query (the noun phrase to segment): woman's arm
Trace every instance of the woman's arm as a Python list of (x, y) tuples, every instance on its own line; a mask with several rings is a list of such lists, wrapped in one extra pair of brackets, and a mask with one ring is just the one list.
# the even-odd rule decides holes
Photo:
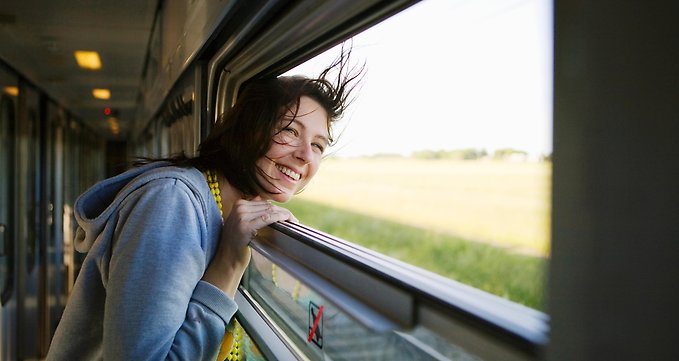
[(121, 207), (112, 245), (108, 276), (105, 281), (107, 295), (104, 322), (104, 354), (106, 359), (121, 360), (214, 360), (219, 349), (226, 325), (236, 311), (236, 303), (218, 288), (201, 280), (206, 267), (207, 230), (203, 207), (184, 183), (171, 179), (159, 179), (149, 183), (130, 196)]
[(226, 218), (222, 229), (220, 242), (216, 254), (205, 273), (203, 279), (219, 288), (233, 298), (245, 270), (251, 258), (251, 253), (248, 245), (254, 236), (257, 230), (275, 222), (288, 220), (297, 222), (296, 218), (288, 210), (263, 201), (259, 196), (252, 200), (241, 199), (235, 202), (232, 208), (224, 210)]

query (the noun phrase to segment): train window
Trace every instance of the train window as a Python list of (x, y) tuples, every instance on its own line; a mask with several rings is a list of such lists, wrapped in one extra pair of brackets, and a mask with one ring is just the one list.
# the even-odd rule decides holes
[(420, 326), (395, 332), (384, 332), (369, 326), (365, 321), (348, 314), (339, 307), (301, 280), (293, 276), (255, 250), (248, 274), (243, 285), (257, 302), (282, 330), (289, 344), (297, 352), (312, 360), (375, 360), (379, 359), (398, 360), (422, 360), (437, 359), (474, 360), (478, 358), (459, 347), (448, 342), (426, 328)]
[(39, 95), (35, 89), (23, 83), (19, 90), (26, 96), (25, 107), (19, 107), (17, 131), (18, 164), (17, 164), (21, 189), (18, 193), (19, 225), (17, 232), (17, 237), (23, 245), (19, 252), (23, 260), (26, 273), (31, 274), (35, 266), (38, 248), (37, 243), (39, 220), (39, 210), (40, 192), (39, 171), (40, 159), (39, 148), (40, 142), (39, 123)]
[[(13, 286), (14, 262), (14, 238), (11, 232), (14, 224), (13, 212), (14, 204), (12, 177), (4, 176), (0, 180), (0, 297), (2, 305), (6, 303), (11, 295)], [(14, 163), (13, 160), (14, 151), (13, 146), (14, 145), (15, 103), (9, 94), (0, 94), (0, 172), (4, 175), (8, 175), (13, 174)], [(4, 76), (0, 84), (4, 87), (10, 87)], [(14, 82), (14, 88), (16, 88), (16, 82)]]
[[(551, 132), (552, 60), (551, 2), (543, 0), (517, 2), (489, 1), (478, 2), (431, 0), (422, 2), (354, 37), (352, 58), (360, 63), (365, 59), (367, 71), (356, 99), (337, 132), (339, 141), (330, 150), (313, 182), (288, 206), (304, 224), (447, 277), (539, 310), (544, 309), (543, 282), (550, 249), (549, 235), (551, 206)], [(315, 76), (339, 54), (339, 45), (285, 73)]]

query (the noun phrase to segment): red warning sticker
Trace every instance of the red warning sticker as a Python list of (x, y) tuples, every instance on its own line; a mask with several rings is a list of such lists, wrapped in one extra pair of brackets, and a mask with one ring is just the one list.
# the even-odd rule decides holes
[(323, 345), (323, 305), (319, 306), (310, 301), (309, 305), (309, 309), (308, 326), (309, 334), (307, 342), (312, 342), (322, 349)]

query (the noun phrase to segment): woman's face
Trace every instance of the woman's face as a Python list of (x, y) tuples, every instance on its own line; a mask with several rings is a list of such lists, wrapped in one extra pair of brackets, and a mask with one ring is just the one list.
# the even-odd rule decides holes
[(319, 103), (304, 95), (300, 100), (299, 108), (297, 114), (291, 122), (294, 115), (291, 110), (280, 120), (278, 132), (274, 135), (269, 149), (265, 156), (259, 159), (256, 163), (266, 176), (259, 174), (257, 176), (267, 192), (261, 196), (279, 202), (286, 202), (309, 182), (318, 169), (324, 151), (328, 146), (329, 142), (328, 125), (328, 114)]

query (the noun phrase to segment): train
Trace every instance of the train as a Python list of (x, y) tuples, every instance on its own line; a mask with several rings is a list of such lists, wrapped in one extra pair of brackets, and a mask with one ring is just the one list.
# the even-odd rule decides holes
[[(679, 108), (677, 2), (660, 1), (649, 4), (607, 0), (586, 3), (557, 0), (548, 3), (553, 42), (553, 171), (551, 191), (551, 251), (548, 263), (545, 310), (532, 309), (300, 224), (276, 224), (266, 229), (252, 246), (254, 259), (236, 294), (239, 351), (234, 360), (679, 360), (676, 338), (679, 333), (679, 186)], [(73, 248), (76, 225), (72, 209), (77, 196), (96, 182), (126, 170), (130, 156), (157, 157), (179, 153), (194, 154), (218, 116), (232, 105), (242, 84), (255, 77), (280, 75), (380, 24), (434, 0), (243, 0), (49, 1), (4, 1), (0, 6), (0, 354), (1, 360), (44, 360), (84, 257)], [(99, 50), (107, 71), (83, 71), (72, 59), (73, 50)], [(495, 4), (503, 12), (536, 0)], [(101, 100), (89, 96), (90, 89), (110, 87)], [(426, 96), (426, 90), (403, 89), (411, 97)], [(451, 1), (460, 10), (471, 2)], [(416, 39), (426, 45), (431, 39)]]

